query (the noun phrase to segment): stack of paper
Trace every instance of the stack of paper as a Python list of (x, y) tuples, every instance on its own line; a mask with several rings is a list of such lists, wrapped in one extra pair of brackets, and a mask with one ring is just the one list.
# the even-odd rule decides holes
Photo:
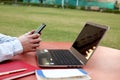
[(37, 70), (35, 71), (37, 79), (38, 80), (91, 80), (91, 77), (86, 73), (88, 72), (86, 72), (82, 69), (45, 69), (43, 70)]

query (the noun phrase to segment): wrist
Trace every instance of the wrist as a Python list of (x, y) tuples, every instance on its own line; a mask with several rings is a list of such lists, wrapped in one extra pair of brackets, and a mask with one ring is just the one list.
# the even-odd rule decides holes
[(23, 53), (23, 47), (21, 43), (17, 38), (15, 41), (14, 39), (13, 45), (14, 55), (20, 54)]

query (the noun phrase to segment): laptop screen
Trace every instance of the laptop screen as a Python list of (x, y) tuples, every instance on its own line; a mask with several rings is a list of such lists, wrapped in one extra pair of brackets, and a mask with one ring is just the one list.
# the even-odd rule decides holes
[(97, 46), (97, 45), (103, 36), (106, 31), (106, 28), (102, 27), (100, 27), (97, 25), (98, 26), (90, 24), (86, 24), (79, 35), (78, 36), (74, 43), (73, 42), (73, 47), (81, 54), (87, 59), (89, 59), (92, 54), (96, 48)]

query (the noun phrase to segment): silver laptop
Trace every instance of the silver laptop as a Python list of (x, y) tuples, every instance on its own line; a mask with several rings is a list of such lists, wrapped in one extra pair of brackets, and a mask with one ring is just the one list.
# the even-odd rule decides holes
[(37, 50), (36, 52), (38, 64), (41, 67), (83, 67), (87, 62), (90, 58), (96, 49), (98, 45), (98, 44), (107, 30), (108, 30), (108, 27), (107, 26), (94, 23), (90, 22), (87, 22), (84, 26), (80, 33), (78, 35), (74, 42), (69, 50), (63, 49), (49, 49)]

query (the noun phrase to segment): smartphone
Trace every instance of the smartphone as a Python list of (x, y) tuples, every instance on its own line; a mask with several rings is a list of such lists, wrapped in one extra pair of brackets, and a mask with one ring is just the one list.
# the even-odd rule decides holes
[(34, 33), (35, 34), (36, 33), (40, 34), (41, 31), (45, 28), (46, 24), (42, 23), (36, 30)]

